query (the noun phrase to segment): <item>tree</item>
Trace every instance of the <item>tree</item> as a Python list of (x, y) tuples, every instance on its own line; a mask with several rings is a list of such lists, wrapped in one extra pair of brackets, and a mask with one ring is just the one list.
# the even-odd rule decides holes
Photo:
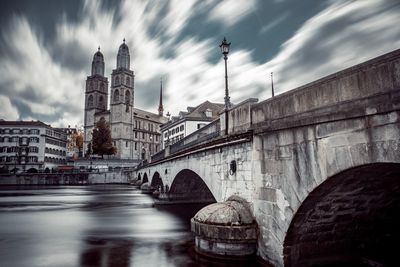
[(68, 141), (67, 146), (69, 151), (73, 152), (75, 155), (77, 151), (78, 156), (81, 157), (82, 155), (82, 151), (84, 139), (83, 136), (83, 132), (79, 130), (74, 130), (68, 137)]
[(75, 140), (75, 144), (78, 150), (78, 156), (81, 157), (82, 155), (82, 151), (84, 140), (83, 133), (80, 131), (79, 130), (76, 134)]
[(102, 159), (104, 155), (112, 155), (116, 153), (116, 149), (113, 145), (111, 137), (111, 133), (109, 124), (108, 124), (104, 118), (101, 118), (96, 124), (94, 131), (93, 129), (92, 138), (92, 149), (94, 154), (102, 155)]

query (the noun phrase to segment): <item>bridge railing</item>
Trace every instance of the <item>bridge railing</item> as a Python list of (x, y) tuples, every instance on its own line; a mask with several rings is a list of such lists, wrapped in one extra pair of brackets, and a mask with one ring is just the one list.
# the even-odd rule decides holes
[(178, 153), (191, 147), (200, 144), (205, 143), (220, 136), (220, 122), (218, 118), (212, 122), (191, 134), (180, 140), (167, 148), (167, 151), (169, 148), (169, 153), (166, 153), (166, 149), (162, 150), (155, 154), (151, 155), (151, 162), (159, 161), (163, 159), (169, 155), (172, 155)]
[(219, 119), (218, 119), (214, 121), (205, 126), (170, 146), (170, 154), (174, 154), (186, 149), (192, 146), (200, 144), (208, 141), (215, 138), (218, 138), (220, 134), (220, 123)]

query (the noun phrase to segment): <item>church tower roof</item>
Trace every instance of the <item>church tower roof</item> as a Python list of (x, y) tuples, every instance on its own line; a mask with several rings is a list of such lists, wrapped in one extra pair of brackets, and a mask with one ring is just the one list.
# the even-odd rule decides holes
[(123, 43), (120, 45), (117, 56), (117, 69), (121, 68), (130, 69), (130, 58), (129, 49), (127, 45), (125, 43), (125, 39), (123, 39)]
[(92, 75), (97, 75), (104, 76), (104, 57), (102, 53), (100, 51), (100, 45), (98, 48), (98, 51), (94, 54), (92, 64)]
[(163, 90), (162, 83), (162, 79), (161, 77), (160, 84), (160, 93), (159, 106), (158, 111), (160, 116), (163, 116), (164, 108), (163, 109), (162, 97), (162, 93), (163, 95), (162, 90)]

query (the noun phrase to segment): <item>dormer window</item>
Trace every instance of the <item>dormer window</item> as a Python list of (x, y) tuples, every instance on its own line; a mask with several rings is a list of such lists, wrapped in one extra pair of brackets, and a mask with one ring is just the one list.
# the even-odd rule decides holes
[(212, 111), (209, 109), (208, 108), (205, 112), (206, 117), (212, 117)]

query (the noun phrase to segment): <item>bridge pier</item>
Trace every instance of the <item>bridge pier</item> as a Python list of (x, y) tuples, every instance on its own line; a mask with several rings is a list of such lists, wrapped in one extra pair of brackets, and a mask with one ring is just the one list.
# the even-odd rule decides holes
[(227, 201), (209, 205), (200, 210), (191, 220), (191, 229), (195, 234), (195, 248), (198, 253), (211, 257), (227, 257), (231, 258), (246, 257), (255, 255), (256, 251), (257, 235), (257, 225), (247, 204), (243, 199), (236, 197), (231, 197)]

